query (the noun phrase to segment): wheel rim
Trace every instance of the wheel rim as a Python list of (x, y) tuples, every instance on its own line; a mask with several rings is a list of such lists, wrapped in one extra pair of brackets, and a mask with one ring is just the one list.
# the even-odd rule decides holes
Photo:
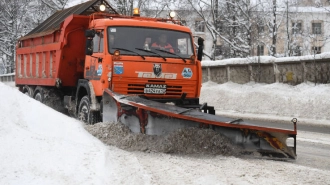
[(38, 93), (35, 95), (35, 99), (38, 101), (42, 102), (42, 97), (40, 93)]
[(85, 105), (81, 106), (79, 113), (79, 119), (84, 122), (87, 122), (88, 118), (88, 109), (87, 105), (83, 104)]

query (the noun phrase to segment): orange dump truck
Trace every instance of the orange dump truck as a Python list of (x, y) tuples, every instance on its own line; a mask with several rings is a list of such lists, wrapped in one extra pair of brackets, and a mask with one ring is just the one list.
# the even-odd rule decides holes
[[(292, 129), (270, 128), (256, 125), (239, 120), (214, 115), (214, 108), (205, 104), (200, 104), (199, 99), (202, 81), (202, 74), (201, 63), (203, 44), (203, 39), (198, 39), (198, 51), (195, 50), (192, 33), (189, 28), (182, 25), (179, 21), (172, 19), (151, 18), (136, 16), (125, 16), (114, 14), (97, 13), (90, 15), (69, 15), (61, 24), (59, 29), (23, 37), (19, 41), (17, 48), (16, 75), (16, 86), (24, 93), (61, 111), (69, 113), (83, 121), (92, 124), (98, 122), (119, 122), (125, 124), (134, 132), (139, 132), (147, 134), (165, 134), (176, 129), (189, 126), (209, 128), (228, 136), (234, 142), (248, 149), (267, 154), (277, 154), (285, 158), (296, 158), (296, 126)], [(286, 144), (287, 138), (293, 138), (292, 147)]]

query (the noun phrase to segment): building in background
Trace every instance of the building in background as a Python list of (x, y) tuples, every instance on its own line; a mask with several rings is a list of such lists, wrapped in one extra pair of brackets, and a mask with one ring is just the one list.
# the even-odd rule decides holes
[[(276, 57), (297, 56), (319, 54), (323, 52), (330, 52), (330, 32), (326, 31), (330, 29), (330, 1), (326, 0), (319, 1), (319, 5), (308, 0), (297, 1), (296, 6), (286, 6), (285, 2), (282, 7), (279, 7), (276, 12), (278, 27), (276, 31), (277, 35), (276, 40)], [(205, 21), (194, 11), (188, 10), (187, 12), (179, 11), (182, 19), (186, 20), (186, 25), (192, 29), (194, 35), (202, 37), (205, 39), (205, 48), (207, 52), (214, 53), (215, 59), (233, 58), (232, 52), (226, 41), (218, 36), (215, 42), (213, 41), (212, 36), (206, 25)], [(250, 41), (250, 51), (246, 55), (242, 55), (241, 57), (252, 56), (265, 56), (272, 55), (272, 45), (273, 41), (270, 36), (273, 31), (269, 26), (269, 22), (260, 22), (262, 19), (260, 17), (264, 16), (265, 12), (253, 11), (254, 17), (252, 21)], [(219, 25), (215, 24), (217, 30), (225, 35), (224, 31), (226, 28), (220, 24)]]
[[(278, 29), (278, 35), (276, 45), (277, 53), (279, 57), (284, 56), (298, 56), (318, 54), (330, 51), (330, 33), (326, 31), (330, 29), (330, 11), (323, 8), (319, 8), (307, 6), (301, 6), (299, 7), (289, 8), (289, 12), (279, 12), (279, 14), (284, 14), (283, 19)], [(270, 55), (269, 51), (270, 50), (266, 47), (271, 45), (271, 41), (267, 39), (266, 35), (270, 33), (266, 26), (260, 26), (254, 25), (257, 27), (254, 32), (253, 47), (254, 47), (253, 51), (252, 56), (265, 55)]]

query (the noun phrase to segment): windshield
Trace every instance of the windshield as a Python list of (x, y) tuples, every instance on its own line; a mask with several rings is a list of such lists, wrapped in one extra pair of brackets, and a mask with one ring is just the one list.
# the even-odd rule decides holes
[(140, 27), (108, 27), (108, 37), (109, 53), (113, 54), (115, 50), (120, 50), (121, 55), (151, 56), (171, 58), (190, 58), (193, 53), (193, 48), (190, 34), (185, 32), (175, 31), (171, 30), (159, 29)]

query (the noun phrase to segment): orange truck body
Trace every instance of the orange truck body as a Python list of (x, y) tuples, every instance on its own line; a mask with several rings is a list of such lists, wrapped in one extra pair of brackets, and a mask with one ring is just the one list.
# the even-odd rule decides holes
[[(174, 20), (170, 23), (171, 20), (164, 19), (122, 16), (118, 15), (94, 14), (90, 16), (78, 15), (71, 15), (64, 20), (59, 29), (20, 38), (17, 46), (16, 73), (16, 85), (23, 91), (24, 86), (35, 87), (39, 86), (47, 88), (76, 88), (79, 79), (84, 79), (92, 83), (93, 93), (96, 97), (101, 97), (105, 89), (108, 88), (114, 92), (122, 94), (135, 94), (157, 99), (179, 99), (184, 93), (186, 99), (192, 98), (194, 99), (199, 98), (202, 80), (201, 62), (197, 60), (192, 34), (189, 28), (178, 24), (173, 24)], [(127, 55), (123, 54), (116, 56), (110, 52), (108, 42), (109, 38), (109, 27), (117, 27), (117, 29), (124, 26), (140, 28), (143, 27), (153, 30), (168, 30), (188, 35), (189, 45), (191, 49), (189, 57), (184, 58), (175, 56), (166, 57), (160, 56), (164, 54), (138, 56), (140, 55)], [(85, 54), (86, 44), (85, 30), (103, 30), (103, 43), (101, 43), (103, 51), (94, 53), (90, 56)], [(144, 92), (146, 84), (162, 84), (166, 85), (166, 93), (153, 94)], [(155, 64), (161, 66), (161, 74), (157, 76), (153, 70)], [(131, 41), (145, 43), (144, 38), (135, 37), (136, 41)], [(101, 68), (102, 70), (101, 74), (96, 71)], [(123, 38), (131, 35), (122, 35)], [(116, 42), (121, 42), (119, 37)], [(131, 44), (127, 40), (125, 44)], [(122, 70), (119, 73), (114, 70)]]

